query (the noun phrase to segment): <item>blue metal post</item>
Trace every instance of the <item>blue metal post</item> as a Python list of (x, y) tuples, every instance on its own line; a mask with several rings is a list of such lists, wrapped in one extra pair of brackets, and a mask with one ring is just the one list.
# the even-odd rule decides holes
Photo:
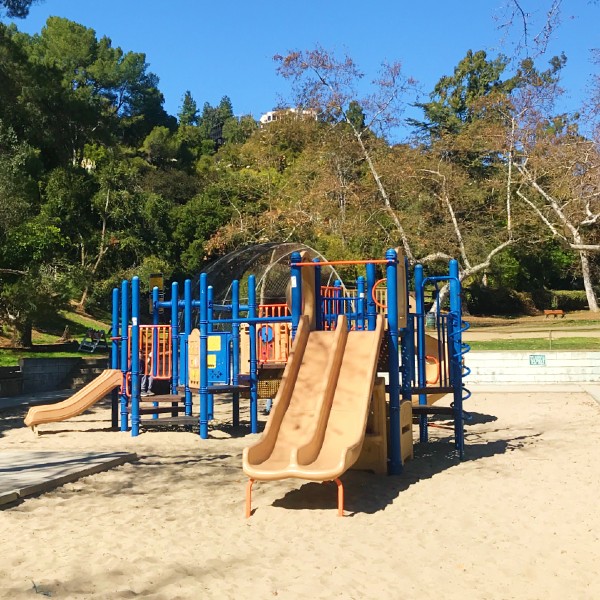
[(377, 309), (375, 301), (373, 297), (373, 291), (376, 281), (376, 265), (372, 263), (367, 263), (366, 268), (366, 295), (367, 293), (366, 302), (366, 308), (367, 326), (370, 331), (374, 330), (376, 326)]
[(179, 302), (178, 282), (173, 282), (171, 288), (171, 332), (172, 354), (172, 368), (171, 391), (172, 394), (177, 394), (177, 389), (179, 378), (178, 372), (179, 364), (179, 356), (178, 352), (179, 348), (178, 308)]
[(356, 317), (356, 330), (365, 330), (365, 321), (366, 305), (365, 290), (366, 282), (364, 276), (359, 276), (357, 279)]
[(290, 255), (291, 271), (291, 313), (292, 318), (291, 331), (291, 335), (292, 341), (295, 337), (303, 308), (302, 305), (302, 277), (301, 268), (295, 264), (301, 262), (301, 256), (299, 252), (294, 252)]
[(184, 328), (186, 344), (185, 345), (185, 358), (184, 362), (185, 368), (184, 386), (185, 392), (185, 416), (191, 416), (192, 412), (192, 395), (189, 383), (189, 352), (188, 341), (192, 328), (192, 283), (190, 279), (186, 279), (184, 283), (184, 299), (185, 303), (184, 310)]
[(401, 474), (402, 468), (400, 441), (401, 434), (400, 421), (400, 396), (399, 373), (399, 346), (397, 280), (397, 255), (394, 249), (388, 249), (384, 258), (389, 261), (386, 267), (387, 287), (387, 305), (389, 348), (389, 371), (390, 451), (389, 471), (391, 475)]
[[(213, 331), (214, 299), (214, 291), (213, 287), (209, 285), (207, 288), (207, 293), (206, 297), (207, 305), (207, 314), (208, 318), (207, 333), (209, 334)], [(214, 416), (214, 394), (209, 392), (208, 397), (208, 410), (207, 415), (208, 421), (213, 420)]]
[(121, 431), (128, 431), (128, 407), (127, 380), (129, 373), (129, 358), (128, 354), (129, 350), (128, 343), (129, 337), (129, 282), (123, 279), (121, 289), (121, 369), (122, 373), (121, 400), (120, 412), (121, 416)]
[(412, 397), (411, 390), (414, 366), (414, 322), (413, 317), (410, 312), (409, 289), (409, 270), (408, 259), (404, 256), (404, 271), (405, 283), (404, 287), (406, 296), (405, 298), (406, 314), (406, 327), (400, 331), (401, 339), (401, 373), (402, 379), (401, 383), (402, 399), (411, 401)]
[(257, 372), (258, 368), (257, 351), (257, 331), (256, 327), (257, 309), (256, 298), (255, 275), (250, 275), (248, 279), (248, 316), (250, 320), (249, 325), (250, 366), (250, 411), (251, 433), (258, 433), (258, 379)]
[(214, 311), (214, 289), (212, 286), (208, 286), (207, 291), (207, 295), (208, 327), (208, 331), (211, 332), (213, 331)]
[[(314, 278), (315, 282), (314, 286), (315, 292), (315, 309), (316, 313), (315, 326), (317, 331), (323, 330), (323, 306), (321, 293), (322, 269), (320, 266), (314, 266)], [(313, 259), (313, 262), (318, 265), (320, 260), (318, 257)]]
[[(334, 282), (333, 298), (334, 297), (333, 307), (332, 313), (333, 313), (330, 324), (331, 329), (335, 328), (337, 321), (338, 315), (343, 314), (347, 314), (346, 307), (344, 301), (340, 299), (343, 295), (342, 287), (342, 283), (339, 279)], [(350, 317), (348, 320), (351, 321)]]
[(159, 325), (160, 321), (160, 315), (159, 311), (160, 309), (159, 305), (160, 297), (160, 290), (156, 285), (152, 290), (152, 305), (153, 325)]
[(199, 362), (200, 370), (200, 386), (199, 390), (200, 406), (200, 415), (199, 420), (200, 436), (203, 440), (208, 438), (208, 370), (207, 355), (208, 347), (207, 343), (208, 337), (208, 326), (207, 277), (206, 273), (200, 273), (200, 295), (199, 320), (200, 342)]
[(240, 324), (236, 321), (239, 317), (240, 310), (239, 307), (239, 281), (235, 279), (232, 283), (232, 317), (233, 321), (232, 326), (232, 384), (234, 388), (232, 395), (232, 419), (234, 428), (239, 426), (239, 390), (235, 389), (239, 382), (240, 358)]
[[(423, 280), (424, 282), (423, 265), (415, 265), (415, 293), (416, 315), (417, 339), (417, 386), (421, 389), (426, 388), (426, 362), (425, 339), (425, 320)], [(427, 415), (420, 415), (419, 419), (420, 431), (420, 443), (426, 443), (428, 439), (428, 428)], [(419, 393), (419, 405), (427, 405), (427, 394)]]
[(133, 276), (131, 285), (132, 307), (131, 350), (131, 360), (132, 364), (131, 373), (131, 435), (134, 437), (139, 435), (140, 419), (140, 366), (139, 362), (140, 354), (139, 340), (140, 336), (139, 329), (140, 299), (139, 277)]
[[(119, 368), (119, 289), (114, 287), (112, 294), (112, 313), (111, 342), (111, 369), (118, 370)], [(119, 399), (117, 389), (114, 389), (111, 394), (111, 426), (115, 429), (119, 427)]]
[(464, 431), (462, 397), (463, 393), (462, 374), (462, 326), (461, 328), (462, 314), (458, 263), (455, 259), (449, 261), (450, 293), (450, 306), (449, 325), (454, 331), (450, 332), (452, 342), (451, 347), (452, 358), (451, 359), (451, 376), (454, 400), (453, 406), (454, 412), (455, 445), (459, 453), (461, 460), (464, 456)]
[[(158, 344), (159, 340), (158, 335), (158, 331), (155, 327), (152, 332), (152, 347), (151, 349), (153, 358), (151, 362), (151, 374), (154, 379), (157, 375), (158, 349)], [(152, 315), (153, 325), (159, 325), (159, 309), (158, 305), (159, 299), (159, 289), (156, 285), (152, 290)], [(152, 416), (153, 419), (158, 419), (158, 414), (155, 412)], [(157, 402), (153, 402), (153, 407), (158, 407), (159, 403)]]

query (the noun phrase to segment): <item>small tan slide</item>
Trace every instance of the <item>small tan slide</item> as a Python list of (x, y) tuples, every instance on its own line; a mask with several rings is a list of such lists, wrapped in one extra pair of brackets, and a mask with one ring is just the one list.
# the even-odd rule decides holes
[(251, 490), (253, 480), (275, 480), (287, 478), (297, 478), (315, 481), (335, 481), (338, 485), (338, 512), (343, 513), (343, 489), (338, 478), (357, 461), (362, 447), (383, 332), (383, 319), (379, 316), (375, 331), (347, 331), (346, 316), (339, 316), (335, 331), (310, 331), (309, 318), (303, 315), (275, 402), (261, 439), (254, 445), (243, 450), (243, 470), (250, 479), (247, 489), (246, 515), (250, 516)]
[(57, 403), (32, 407), (28, 411), (24, 421), (25, 425), (33, 428), (39, 424), (62, 421), (79, 415), (88, 409), (95, 403), (121, 384), (123, 375), (120, 370), (106, 369), (96, 378), (69, 398)]

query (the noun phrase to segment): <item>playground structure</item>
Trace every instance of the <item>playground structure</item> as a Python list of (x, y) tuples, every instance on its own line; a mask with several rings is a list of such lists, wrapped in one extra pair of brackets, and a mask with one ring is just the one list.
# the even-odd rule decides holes
[[(364, 464), (365, 453), (379, 456), (379, 469), (382, 462), (390, 474), (400, 474), (404, 459), (412, 453), (412, 415), (418, 417), (420, 442), (427, 442), (430, 415), (447, 415), (453, 419), (455, 448), (461, 459), (464, 455), (463, 402), (470, 394), (463, 386), (463, 377), (469, 373), (462, 360), (469, 347), (461, 341), (467, 325), (462, 322), (458, 263), (450, 260), (448, 275), (425, 277), (421, 265), (416, 265), (411, 286), (405, 259), (390, 249), (383, 260), (329, 261), (318, 258), (306, 262), (297, 251), (290, 255), (287, 303), (259, 304), (255, 275), (228, 284), (229, 301), (216, 302), (205, 272), (200, 275), (194, 300), (191, 280), (185, 280), (182, 298), (177, 281), (172, 284), (170, 300), (160, 300), (158, 287), (152, 290), (152, 324), (141, 324), (139, 279), (135, 277), (113, 290), (113, 317), (111, 343), (111, 368), (105, 372), (103, 385), (93, 382), (77, 393), (66, 408), (36, 407), (26, 416), (27, 426), (75, 417), (112, 389), (112, 424), (136, 437), (142, 429), (158, 425), (198, 425), (201, 438), (206, 438), (213, 415), (213, 394), (231, 394), (233, 426), (239, 425), (240, 397), (248, 396), (251, 433), (258, 433), (258, 385), (272, 366), (285, 371), (261, 441), (244, 452), (244, 470), (249, 477), (246, 514), (250, 514), (252, 482), (291, 477), (338, 482), (339, 511), (343, 513), (343, 489), (338, 477), (353, 464)], [(426, 333), (425, 289), (449, 284), (449, 310), (445, 313), (438, 305), (432, 329)], [(349, 265), (366, 270), (353, 287), (323, 278), (323, 269)], [(170, 393), (146, 398), (140, 395), (140, 377), (145, 374), (168, 383)], [(437, 399), (452, 394), (451, 406), (435, 406)], [(170, 325), (160, 324), (161, 312), (170, 312)], [(377, 435), (368, 436), (376, 412)], [(247, 301), (239, 299), (241, 285)]]

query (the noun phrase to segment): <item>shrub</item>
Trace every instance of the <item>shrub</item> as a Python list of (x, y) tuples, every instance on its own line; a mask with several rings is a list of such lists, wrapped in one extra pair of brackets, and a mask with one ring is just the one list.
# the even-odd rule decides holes
[(464, 289), (464, 296), (468, 311), (473, 315), (505, 315), (528, 314), (538, 314), (530, 293), (518, 292), (511, 289), (503, 287), (494, 288), (481, 286), (476, 283)]
[(551, 302), (550, 307), (556, 309), (560, 309), (568, 311), (586, 310), (588, 308), (588, 304), (586, 294), (584, 290), (555, 290), (550, 292), (551, 294)]

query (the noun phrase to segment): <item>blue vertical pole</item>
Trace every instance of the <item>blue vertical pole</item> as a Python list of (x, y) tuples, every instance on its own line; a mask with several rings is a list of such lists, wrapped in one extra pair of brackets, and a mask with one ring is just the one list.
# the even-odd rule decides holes
[(128, 407), (127, 380), (129, 373), (129, 348), (128, 344), (129, 336), (129, 282), (123, 279), (121, 289), (121, 370), (123, 375), (122, 379), (120, 412), (121, 414), (121, 431), (128, 431)]
[[(157, 375), (157, 370), (158, 362), (160, 358), (159, 353), (159, 336), (157, 328), (155, 327), (152, 332), (152, 345), (151, 349), (152, 353), (151, 370), (151, 374), (154, 379)], [(152, 290), (152, 321), (154, 326), (159, 325), (159, 309), (158, 305), (159, 299), (159, 289), (156, 285)], [(158, 414), (156, 413), (152, 415), (152, 419), (158, 419)], [(156, 402), (152, 402), (154, 407), (158, 407), (160, 403)]]
[(239, 318), (239, 281), (235, 279), (232, 283), (232, 318), (234, 321), (232, 325), (232, 384), (234, 388), (232, 395), (232, 420), (234, 428), (239, 426), (239, 390), (235, 389), (239, 382), (240, 358), (240, 323), (235, 321)]
[(208, 338), (208, 326), (207, 277), (206, 273), (200, 273), (200, 293), (199, 320), (200, 342), (199, 362), (200, 370), (200, 386), (199, 390), (200, 406), (200, 415), (199, 420), (200, 436), (203, 440), (208, 438), (208, 371), (207, 354), (208, 346), (207, 342)]
[[(341, 314), (347, 314), (346, 305), (345, 307), (344, 301), (339, 299), (343, 296), (342, 287), (342, 283), (339, 279), (334, 282), (334, 287), (333, 296), (335, 300), (333, 304), (334, 306), (332, 318), (330, 324), (331, 329), (335, 328), (337, 321), (337, 317)], [(347, 319), (350, 321), (352, 319)]]
[[(114, 287), (112, 294), (112, 303), (111, 344), (111, 369), (118, 370), (119, 368), (119, 289)], [(119, 425), (119, 399), (117, 389), (114, 389), (111, 394), (111, 425), (115, 430)]]
[(257, 319), (257, 308), (256, 297), (255, 276), (251, 274), (248, 279), (248, 314), (250, 321), (249, 325), (250, 359), (250, 411), (251, 433), (258, 433), (258, 382), (257, 337), (257, 331), (256, 324), (252, 319)]
[(131, 360), (132, 364), (131, 373), (131, 435), (134, 437), (139, 435), (140, 419), (140, 367), (139, 360), (140, 354), (139, 339), (140, 335), (139, 330), (140, 298), (139, 278), (134, 275), (131, 286), (132, 306), (131, 351)]
[(366, 303), (365, 292), (366, 282), (364, 276), (359, 276), (357, 279), (357, 288), (356, 311), (357, 316), (356, 319), (356, 330), (365, 330), (365, 324)]
[(366, 308), (367, 326), (369, 330), (373, 331), (376, 326), (377, 307), (373, 295), (373, 291), (376, 281), (376, 265), (373, 263), (367, 263), (366, 268), (366, 274), (367, 278), (366, 282), (367, 286), (366, 293), (367, 293), (366, 304)]
[(452, 352), (451, 367), (451, 374), (454, 400), (453, 407), (454, 413), (455, 445), (459, 453), (461, 460), (464, 456), (464, 428), (463, 419), (462, 396), (463, 392), (462, 387), (462, 329), (461, 325), (462, 317), (461, 296), (460, 298), (461, 287), (459, 277), (458, 263), (455, 259), (449, 261), (450, 293), (450, 313), (448, 321), (453, 330), (451, 333), (451, 338), (452, 342), (450, 351)]
[(294, 339), (296, 334), (301, 314), (303, 309), (302, 304), (302, 287), (301, 268), (295, 264), (301, 262), (301, 256), (299, 252), (294, 252), (290, 255), (291, 271), (291, 313), (292, 318), (291, 331), (291, 338)]
[(402, 470), (400, 439), (401, 435), (400, 420), (400, 396), (399, 373), (399, 346), (397, 280), (397, 255), (394, 249), (388, 249), (385, 256), (388, 262), (386, 267), (387, 287), (387, 304), (389, 347), (389, 394), (390, 402), (389, 406), (390, 416), (390, 453), (389, 472), (393, 475), (400, 474)]
[(402, 379), (401, 384), (403, 400), (412, 401), (411, 387), (414, 367), (414, 325), (413, 316), (410, 312), (409, 289), (409, 270), (408, 259), (404, 256), (404, 271), (405, 283), (404, 288), (405, 292), (406, 322), (406, 328), (400, 331), (401, 339), (401, 373)]
[[(207, 332), (209, 335), (213, 330), (214, 300), (214, 291), (213, 287), (209, 285), (207, 288), (207, 293), (206, 297), (207, 305), (207, 315), (208, 319)], [(214, 417), (214, 394), (210, 393), (208, 395), (208, 410), (207, 417), (210, 422)]]
[(207, 291), (207, 295), (208, 327), (208, 332), (213, 332), (214, 308), (214, 290), (213, 286), (208, 286)]
[[(315, 326), (317, 331), (323, 330), (323, 311), (321, 291), (321, 280), (322, 268), (319, 266), (314, 266), (314, 276), (315, 282), (314, 286), (315, 292), (315, 314), (316, 312)], [(317, 258), (313, 259), (313, 262), (318, 265), (321, 259)]]
[[(415, 266), (415, 293), (416, 315), (417, 341), (417, 386), (423, 390), (426, 386), (426, 362), (425, 339), (425, 319), (423, 283), (424, 279), (423, 266), (419, 264)], [(427, 415), (422, 414), (419, 418), (420, 434), (420, 443), (426, 443), (428, 438), (428, 426)], [(419, 393), (419, 405), (427, 405), (427, 394), (423, 393)]]
[(172, 368), (171, 391), (172, 394), (177, 394), (177, 389), (179, 378), (178, 372), (179, 362), (178, 349), (179, 351), (179, 338), (178, 315), (178, 306), (179, 300), (178, 283), (173, 281), (171, 288), (171, 329), (172, 351)]
[(192, 283), (190, 279), (186, 279), (184, 283), (184, 327), (186, 344), (185, 342), (185, 362), (184, 360), (185, 370), (184, 384), (185, 388), (185, 398), (184, 402), (185, 406), (185, 416), (191, 416), (192, 412), (192, 395), (189, 383), (189, 349), (188, 342), (192, 327)]
[(153, 325), (159, 325), (160, 321), (160, 316), (159, 312), (160, 308), (159, 309), (160, 291), (156, 285), (152, 290), (152, 310), (153, 320), (152, 318)]

